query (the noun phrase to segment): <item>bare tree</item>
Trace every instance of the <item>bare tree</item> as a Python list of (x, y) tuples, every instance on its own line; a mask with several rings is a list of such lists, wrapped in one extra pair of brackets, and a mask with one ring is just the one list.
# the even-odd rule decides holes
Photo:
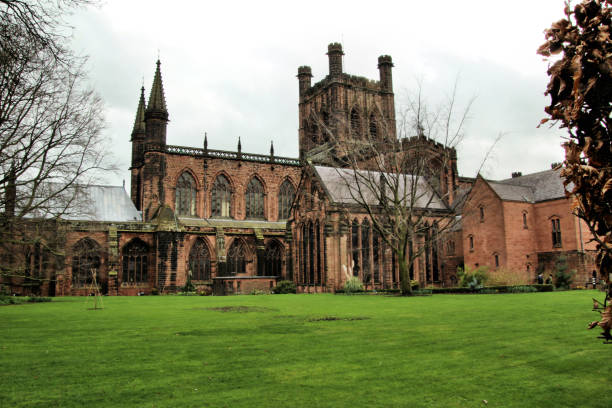
[[(565, 179), (565, 186), (571, 189), (571, 195), (575, 200), (574, 213), (586, 222), (597, 244), (597, 260), (601, 278), (609, 283), (604, 305), (612, 300), (612, 150), (611, 136), (612, 92), (612, 41), (610, 37), (610, 28), (612, 24), (612, 0), (583, 0), (573, 8), (568, 0), (565, 6), (565, 18), (556, 22), (545, 31), (546, 41), (536, 52), (546, 57), (559, 56), (548, 69), (550, 80), (546, 92), (551, 98), (550, 105), (544, 109), (549, 116), (542, 123), (552, 120), (567, 128), (569, 137), (565, 144), (565, 160), (562, 175)], [(608, 305), (606, 315), (599, 324), (604, 330), (604, 338), (612, 342), (612, 305)]]
[(21, 253), (27, 258), (34, 247), (42, 247), (41, 253), (59, 254), (63, 248), (52, 243), (57, 237), (57, 221), (82, 211), (82, 187), (91, 184), (99, 178), (104, 170), (110, 169), (106, 145), (100, 134), (104, 126), (102, 101), (95, 92), (87, 87), (84, 67), (85, 59), (74, 54), (66, 45), (68, 27), (62, 18), (73, 8), (90, 1), (70, 0), (53, 2), (0, 0), (0, 184), (3, 188), (0, 197), (0, 244), (4, 253), (10, 255), (12, 262), (1, 262), (0, 270), (3, 275), (22, 275), (28, 268), (27, 263), (14, 255)]
[[(398, 116), (397, 131), (381, 114), (372, 116), (378, 118), (375, 122), (362, 126), (351, 122), (350, 118), (335, 118), (332, 127), (322, 120), (317, 125), (325, 131), (329, 140), (328, 151), (335, 159), (338, 179), (345, 188), (345, 192), (370, 218), (374, 229), (394, 254), (398, 262), (401, 290), (404, 295), (411, 294), (410, 270), (416, 261), (423, 256), (428, 249), (440, 242), (454, 229), (458, 221), (454, 209), (460, 205), (467, 195), (459, 189), (457, 178), (455, 146), (462, 140), (464, 127), (468, 118), (473, 98), (462, 108), (458, 108), (457, 91), (456, 85), (443, 105), (432, 110), (424, 99), (420, 83), (418, 91)], [(349, 138), (338, 138), (340, 133), (351, 134)], [(345, 132), (338, 132), (338, 126), (346, 126)]]

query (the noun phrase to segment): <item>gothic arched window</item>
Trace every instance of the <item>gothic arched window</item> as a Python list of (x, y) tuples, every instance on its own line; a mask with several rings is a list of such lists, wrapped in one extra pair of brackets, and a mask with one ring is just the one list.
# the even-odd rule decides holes
[(371, 270), (370, 257), (370, 225), (367, 219), (365, 219), (362, 224), (361, 236), (362, 258), (363, 281), (366, 283), (370, 282), (372, 278)]
[(233, 242), (228, 251), (227, 258), (227, 265), (228, 271), (230, 276), (234, 276), (237, 274), (242, 274), (246, 273), (246, 248), (244, 243), (241, 240), (237, 239), (233, 241)]
[[(381, 275), (380, 271), (381, 267), (381, 259), (383, 264), (382, 268), (384, 274), (384, 250), (382, 250), (382, 241), (380, 234), (377, 229), (373, 228), (372, 249), (372, 254), (373, 258), (372, 262), (373, 266), (373, 279), (375, 283), (381, 283)], [(381, 257), (381, 250), (383, 255)]]
[(123, 266), (122, 283), (140, 283), (148, 281), (148, 252), (149, 254), (148, 246), (142, 241), (138, 239), (134, 239), (124, 247), (122, 252), (123, 260)]
[(219, 175), (215, 180), (212, 190), (211, 216), (215, 217), (230, 217), (231, 211), (231, 196), (232, 196), (230, 183), (224, 175)]
[(192, 280), (211, 280), (210, 255), (207, 245), (202, 239), (197, 239), (190, 250), (189, 257), (189, 269), (192, 274)]
[(319, 131), (316, 117), (312, 116), (311, 116), (308, 122), (308, 131), (311, 139), (313, 143), (318, 143), (318, 142), (319, 136), (318, 138)]
[(355, 219), (352, 224), (351, 233), (352, 255), (352, 260), (353, 276), (359, 276), (360, 269), (359, 264), (360, 241), (359, 240), (359, 223)]
[(330, 130), (330, 120), (329, 113), (325, 110), (324, 109), (322, 113), (321, 113), (323, 124), (324, 125), (321, 134), (322, 132), (322, 140), (325, 144), (326, 143), (330, 141), (331, 128)]
[(94, 241), (88, 238), (84, 238), (77, 242), (72, 249), (73, 256), (72, 261), (72, 283), (76, 286), (84, 286), (93, 282), (93, 273), (96, 273), (96, 279), (99, 275), (99, 269), (101, 264), (100, 257), (100, 246)]
[(376, 118), (374, 114), (371, 114), (369, 120), (369, 130), (370, 138), (375, 140), (378, 134), (378, 128)]
[(282, 269), (282, 256), (283, 252), (281, 244), (277, 241), (273, 240), (266, 245), (265, 254), (265, 276), (281, 276)]
[(360, 116), (356, 108), (353, 108), (350, 114), (350, 118), (351, 134), (354, 138), (360, 138), (361, 136), (361, 125)]
[(309, 284), (314, 284), (315, 280), (315, 251), (316, 253), (315, 244), (315, 238), (313, 226), (312, 222), (308, 222), (308, 237), (309, 259)]
[(245, 196), (246, 206), (245, 204), (246, 212), (246, 218), (264, 218), (264, 191), (262, 183), (254, 176), (250, 181), (248, 185), (246, 191)]
[(293, 202), (295, 195), (295, 189), (289, 180), (285, 180), (281, 185), (279, 189), (278, 200), (278, 219), (283, 220), (288, 219), (290, 215), (291, 206)]
[(194, 178), (189, 172), (186, 171), (182, 173), (177, 182), (176, 191), (176, 197), (175, 210), (177, 215), (195, 216), (196, 212), (196, 184)]

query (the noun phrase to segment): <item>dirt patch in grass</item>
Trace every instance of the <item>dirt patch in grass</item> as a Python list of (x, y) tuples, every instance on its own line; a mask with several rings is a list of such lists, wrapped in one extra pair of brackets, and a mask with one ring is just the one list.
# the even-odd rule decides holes
[(267, 312), (273, 312), (277, 310), (275, 309), (265, 307), (251, 306), (225, 306), (223, 307), (216, 307), (206, 308), (206, 310), (210, 310), (219, 312), (228, 313), (239, 313), (260, 312), (260, 313)]
[(349, 321), (366, 320), (370, 319), (369, 317), (357, 316), (344, 317), (334, 316), (324, 316), (320, 317), (313, 317), (306, 320), (310, 322), (327, 321)]

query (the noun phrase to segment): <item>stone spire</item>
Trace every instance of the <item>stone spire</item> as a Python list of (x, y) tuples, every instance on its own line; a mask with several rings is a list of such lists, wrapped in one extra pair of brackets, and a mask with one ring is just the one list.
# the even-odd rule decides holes
[(166, 105), (161, 74), (160, 67), (161, 61), (158, 59), (156, 63), (157, 66), (155, 74), (147, 108), (147, 111), (156, 111), (165, 113), (166, 115), (168, 114), (167, 110)]
[(144, 93), (145, 89), (143, 85), (141, 88), (141, 93), (134, 124), (132, 135), (133, 136), (136, 134), (144, 134), (145, 130), (145, 100)]
[(147, 108), (145, 111), (145, 118), (146, 142), (156, 144), (162, 146), (166, 145), (166, 134), (168, 119), (168, 113), (164, 93), (160, 67), (160, 62), (158, 58), (156, 65), (157, 65), (151, 90)]

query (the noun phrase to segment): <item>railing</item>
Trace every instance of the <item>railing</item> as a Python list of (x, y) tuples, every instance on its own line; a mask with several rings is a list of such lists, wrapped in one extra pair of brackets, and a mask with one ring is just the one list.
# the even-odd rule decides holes
[(218, 150), (197, 148), (181, 146), (165, 145), (150, 143), (144, 145), (144, 152), (164, 152), (172, 154), (195, 156), (206, 158), (214, 158), (230, 160), (239, 160), (253, 162), (266, 163), (293, 166), (301, 166), (300, 160), (295, 158), (281, 157), (270, 155), (265, 155)]

